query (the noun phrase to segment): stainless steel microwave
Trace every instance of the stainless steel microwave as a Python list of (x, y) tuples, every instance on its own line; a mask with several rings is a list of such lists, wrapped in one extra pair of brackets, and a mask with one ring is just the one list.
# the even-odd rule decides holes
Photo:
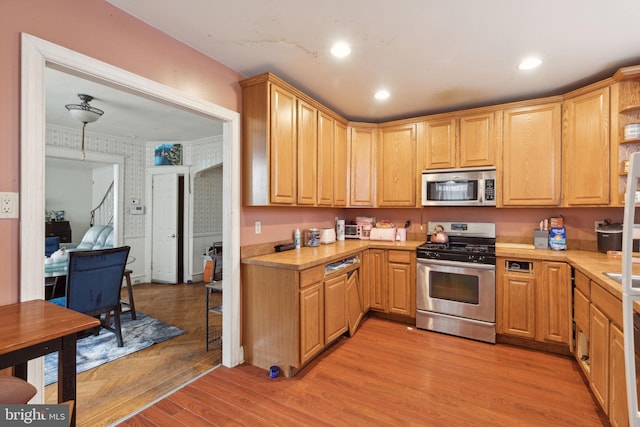
[(422, 171), (422, 206), (496, 206), (496, 172), (495, 168), (481, 167), (477, 168), (441, 169)]

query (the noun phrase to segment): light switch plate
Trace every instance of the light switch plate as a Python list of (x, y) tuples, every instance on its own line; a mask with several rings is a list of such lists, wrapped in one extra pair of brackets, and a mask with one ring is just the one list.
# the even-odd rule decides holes
[(0, 219), (17, 219), (19, 216), (19, 197), (17, 192), (0, 192)]

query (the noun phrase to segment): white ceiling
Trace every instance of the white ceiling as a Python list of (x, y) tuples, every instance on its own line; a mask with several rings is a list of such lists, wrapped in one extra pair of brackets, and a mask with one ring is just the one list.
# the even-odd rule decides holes
[[(562, 93), (610, 75), (619, 67), (640, 63), (640, 2), (636, 0), (534, 0), (530, 1), (496, 0), (485, 1), (473, 0), (335, 0), (313, 1), (287, 0), (237, 0), (233, 1), (199, 0), (106, 0), (114, 5), (248, 77), (270, 71), (349, 119), (374, 122)], [(339, 60), (328, 54), (331, 44), (341, 39), (352, 45), (352, 55)], [(517, 63), (531, 54), (544, 60), (540, 68), (524, 72), (517, 69)], [(385, 87), (392, 96), (384, 102), (373, 101), (373, 91)]]

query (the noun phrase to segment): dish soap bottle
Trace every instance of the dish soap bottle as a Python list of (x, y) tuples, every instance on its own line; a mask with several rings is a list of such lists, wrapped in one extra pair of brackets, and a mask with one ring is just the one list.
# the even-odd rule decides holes
[(294, 239), (295, 247), (296, 249), (300, 249), (301, 245), (301, 236), (300, 229), (298, 228), (296, 228), (294, 235)]

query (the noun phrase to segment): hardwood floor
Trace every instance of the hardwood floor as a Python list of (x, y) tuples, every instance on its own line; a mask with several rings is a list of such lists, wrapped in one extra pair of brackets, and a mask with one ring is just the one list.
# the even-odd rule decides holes
[[(144, 407), (201, 374), (209, 370), (221, 362), (221, 350), (210, 348), (210, 352), (205, 352), (205, 288), (203, 283), (188, 285), (184, 284), (174, 285), (148, 284), (134, 285), (133, 290), (137, 312), (144, 313), (185, 330), (185, 334), (77, 375), (77, 425), (96, 427), (112, 424)], [(53, 384), (45, 388), (45, 400), (52, 403), (57, 402), (57, 385)]]
[(574, 360), (569, 357), (529, 350), (505, 344), (492, 345), (411, 328), (405, 325), (373, 317), (366, 319), (354, 337), (342, 339), (292, 379), (280, 378), (270, 379), (266, 371), (248, 365), (232, 368), (219, 367), (120, 424), (126, 427), (149, 426), (202, 426), (225, 425), (267, 426), (311, 425), (315, 426), (360, 425), (391, 426), (609, 426), (606, 417), (595, 402)]

